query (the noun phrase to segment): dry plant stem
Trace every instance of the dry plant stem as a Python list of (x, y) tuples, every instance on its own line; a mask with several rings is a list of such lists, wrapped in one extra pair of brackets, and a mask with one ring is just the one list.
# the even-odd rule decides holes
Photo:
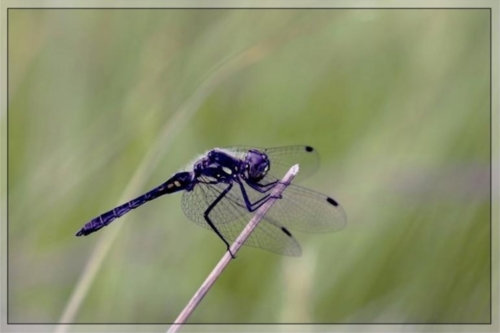
[[(294, 165), (287, 173), (280, 184), (279, 182), (273, 189), (269, 200), (258, 209), (255, 214), (230, 247), (230, 251), (234, 254), (236, 254), (258, 224), (286, 188), (299, 171), (299, 165)], [(191, 314), (205, 296), (226, 267), (232, 259), (231, 254), (227, 251), (213, 270), (177, 318), (168, 331), (168, 333), (173, 333), (178, 331), (187, 320)]]

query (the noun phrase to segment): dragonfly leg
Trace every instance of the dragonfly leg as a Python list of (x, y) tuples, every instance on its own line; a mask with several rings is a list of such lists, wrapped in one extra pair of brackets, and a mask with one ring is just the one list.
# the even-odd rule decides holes
[[(266, 193), (270, 191), (275, 185), (280, 184), (285, 184), (280, 181), (281, 180), (276, 180), (276, 181), (266, 184), (263, 185), (263, 184), (254, 183), (247, 181), (246, 182), (251, 188), (261, 193)], [(282, 199), (282, 195), (278, 195), (280, 196), (272, 196), (278, 199)]]
[(263, 184), (253, 183), (246, 180), (245, 180), (248, 185), (255, 190), (261, 193), (266, 193), (274, 187), (279, 181), (275, 181), (267, 184)]
[(226, 194), (230, 191), (233, 185), (231, 182), (228, 187), (215, 199), (205, 211), (204, 213), (204, 217), (206, 221), (213, 230), (223, 241), (226, 245), (227, 246), (227, 250), (230, 254), (233, 259), (235, 259), (236, 258), (230, 249), (230, 245), (227, 241), (215, 226), (209, 217), (209, 214), (212, 210), (218, 203), (219, 201), (223, 199)]
[[(240, 187), (246, 207), (249, 212), (253, 212), (262, 206), (271, 196), (272, 195), (268, 194), (253, 203), (251, 203), (246, 191), (241, 181), (241, 180), (238, 179), (237, 181)], [(253, 187), (249, 184), (249, 186)], [(266, 192), (262, 192), (260, 193), (264, 193)]]

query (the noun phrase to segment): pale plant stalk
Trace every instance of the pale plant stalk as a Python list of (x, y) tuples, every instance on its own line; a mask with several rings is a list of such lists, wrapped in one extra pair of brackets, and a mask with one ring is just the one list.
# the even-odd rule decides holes
[(274, 187), (268, 200), (258, 209), (253, 217), (245, 227), (230, 247), (230, 253), (228, 250), (197, 291), (179, 315), (167, 332), (170, 333), (174, 333), (178, 331), (186, 321), (205, 296), (232, 259), (231, 253), (236, 254), (258, 224), (275, 202), (275, 201), (279, 199), (282, 193), (290, 183), (299, 171), (299, 166), (294, 164), (284, 177), (283, 180)]

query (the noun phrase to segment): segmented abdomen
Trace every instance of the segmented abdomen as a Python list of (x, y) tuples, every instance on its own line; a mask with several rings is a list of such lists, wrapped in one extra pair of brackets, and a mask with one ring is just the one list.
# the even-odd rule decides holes
[(161, 191), (162, 187), (159, 187), (137, 198), (115, 208), (93, 219), (87, 223), (77, 232), (76, 236), (85, 236), (96, 231), (109, 224), (114, 220), (122, 216), (131, 210), (136, 208), (149, 201), (165, 193)]

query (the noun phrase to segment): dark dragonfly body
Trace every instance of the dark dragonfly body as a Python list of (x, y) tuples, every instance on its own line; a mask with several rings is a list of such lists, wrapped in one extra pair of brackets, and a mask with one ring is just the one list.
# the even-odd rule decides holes
[[(318, 155), (311, 146), (292, 146), (265, 149), (242, 147), (218, 148), (211, 150), (196, 161), (189, 171), (178, 172), (164, 183), (148, 192), (93, 219), (77, 232), (76, 236), (86, 236), (100, 229), (135, 208), (162, 195), (183, 191), (182, 205), (184, 213), (196, 223), (215, 232), (224, 242), (229, 250), (230, 245), (228, 241), (236, 238), (250, 218), (252, 213), (265, 203), (270, 197), (271, 190), (288, 169), (298, 162), (301, 169), (298, 179), (315, 171), (319, 160)], [(300, 247), (288, 228), (306, 232), (323, 232), (340, 230), (346, 225), (346, 216), (340, 205), (332, 198), (291, 183), (244, 244), (261, 248), (286, 255), (298, 256), (302, 253)]]

